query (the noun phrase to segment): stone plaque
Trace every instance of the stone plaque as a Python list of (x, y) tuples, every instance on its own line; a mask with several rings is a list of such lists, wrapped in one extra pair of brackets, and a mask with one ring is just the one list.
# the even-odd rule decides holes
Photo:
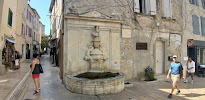
[(147, 43), (136, 43), (136, 50), (147, 50)]
[(131, 29), (122, 29), (122, 38), (131, 38)]

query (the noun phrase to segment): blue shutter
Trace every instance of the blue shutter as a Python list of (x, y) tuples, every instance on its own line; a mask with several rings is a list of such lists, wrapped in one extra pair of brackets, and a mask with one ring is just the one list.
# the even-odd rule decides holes
[(189, 1), (192, 5), (194, 3), (193, 0), (189, 0)]
[(202, 5), (205, 10), (205, 0), (200, 0), (202, 1)]
[(200, 1), (196, 0), (196, 5), (199, 6), (199, 2)]
[(201, 26), (202, 36), (205, 36), (205, 18), (201, 16), (200, 19), (201, 17)]
[(199, 17), (195, 15), (192, 15), (193, 27), (193, 33), (197, 35), (200, 35), (199, 26)]

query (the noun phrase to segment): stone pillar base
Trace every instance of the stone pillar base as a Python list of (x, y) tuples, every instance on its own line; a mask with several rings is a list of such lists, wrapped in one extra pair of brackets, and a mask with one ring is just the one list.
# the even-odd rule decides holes
[(5, 65), (1, 65), (0, 63), (0, 76), (4, 75), (7, 71)]

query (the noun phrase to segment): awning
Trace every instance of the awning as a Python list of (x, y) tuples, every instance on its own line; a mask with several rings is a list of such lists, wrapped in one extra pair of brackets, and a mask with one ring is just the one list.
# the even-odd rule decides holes
[(15, 45), (16, 42), (7, 38), (6, 39), (7, 41), (11, 43), (14, 43)]

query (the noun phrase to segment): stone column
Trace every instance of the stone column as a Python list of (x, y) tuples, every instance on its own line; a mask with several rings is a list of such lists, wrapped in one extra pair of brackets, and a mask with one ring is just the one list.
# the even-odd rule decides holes
[(5, 65), (2, 65), (2, 49), (0, 49), (0, 76), (5, 74), (6, 72), (6, 70)]

